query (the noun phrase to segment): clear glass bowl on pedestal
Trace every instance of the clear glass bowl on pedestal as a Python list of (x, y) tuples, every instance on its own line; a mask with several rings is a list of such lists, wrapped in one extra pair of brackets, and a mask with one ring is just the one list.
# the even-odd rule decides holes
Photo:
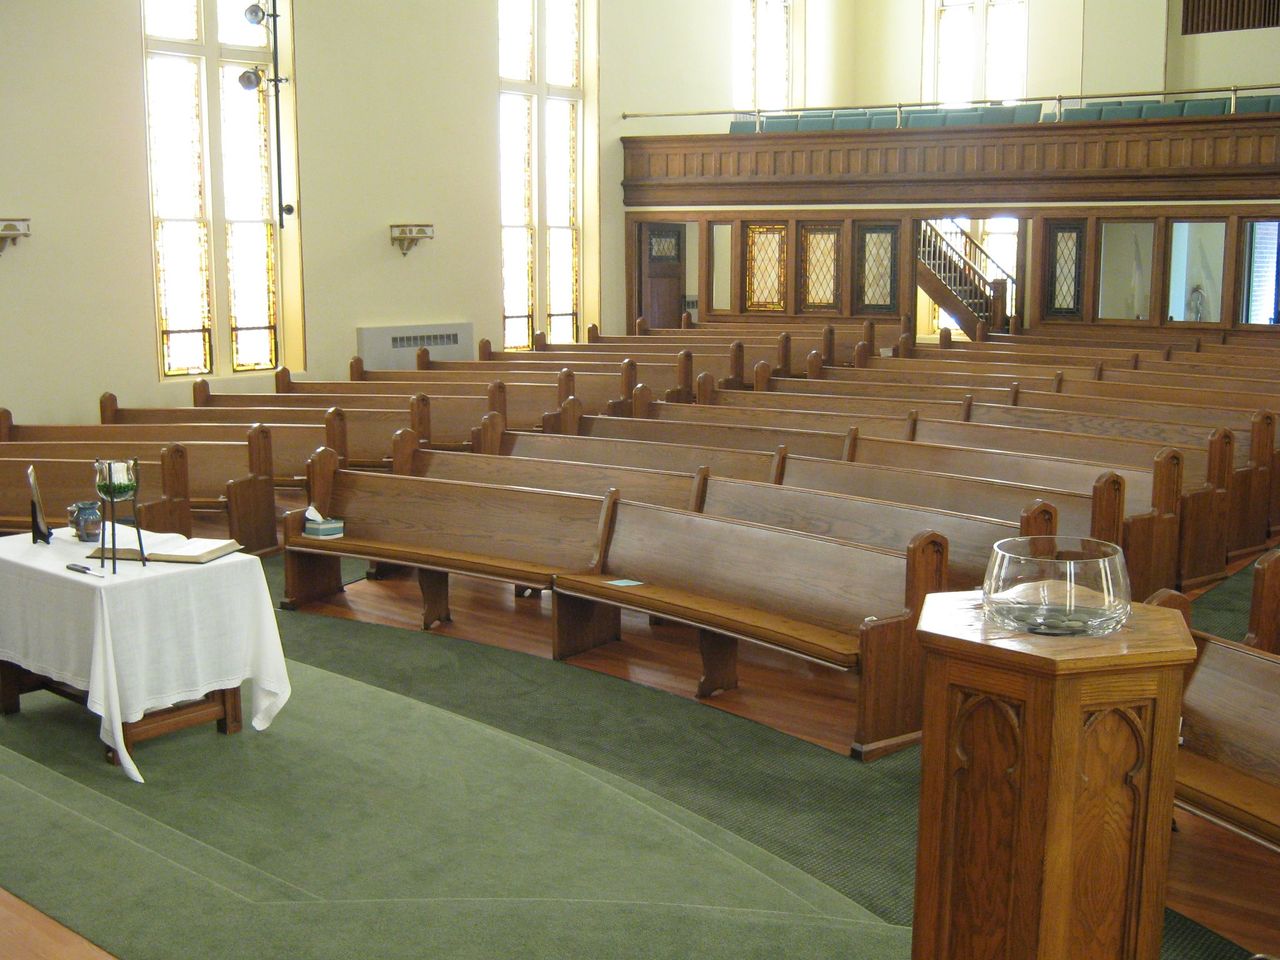
[(985, 618), (1002, 626), (1044, 636), (1103, 635), (1120, 627), (1129, 615), (1131, 602), (1129, 582), (1121, 548), (1101, 540), (1056, 536), (1037, 536), (1005, 539), (995, 543), (984, 580), (983, 607)]

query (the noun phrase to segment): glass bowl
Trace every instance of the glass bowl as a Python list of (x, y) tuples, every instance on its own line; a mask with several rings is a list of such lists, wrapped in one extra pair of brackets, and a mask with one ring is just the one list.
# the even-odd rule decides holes
[(1101, 540), (1056, 536), (1040, 536), (1003, 539), (994, 545), (985, 576), (983, 590), (984, 618), (1006, 627), (1044, 636), (1101, 635), (1119, 628), (1128, 617), (1131, 605), (1130, 588), (1121, 547)]
[(138, 482), (138, 460), (131, 460), (95, 461), (95, 487), (103, 501), (120, 501), (132, 499), (136, 493)]

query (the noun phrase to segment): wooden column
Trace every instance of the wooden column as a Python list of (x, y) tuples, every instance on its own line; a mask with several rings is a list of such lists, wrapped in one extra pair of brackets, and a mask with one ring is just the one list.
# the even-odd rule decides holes
[(1172, 810), (1174, 765), (1183, 672), (1197, 650), (1177, 611), (1136, 604), (1126, 626), (1104, 637), (1046, 637), (1019, 633), (983, 621), (980, 591), (928, 595), (919, 624), (919, 638), (926, 656), (920, 816), (912, 960), (1155, 960), (1159, 955)]

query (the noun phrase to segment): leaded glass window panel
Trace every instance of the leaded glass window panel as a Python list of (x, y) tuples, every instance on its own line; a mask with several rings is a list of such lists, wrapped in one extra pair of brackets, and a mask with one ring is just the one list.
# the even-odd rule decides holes
[(1045, 315), (1063, 317), (1081, 317), (1082, 301), (1084, 223), (1050, 223), (1047, 228), (1048, 273)]
[[(279, 364), (280, 292), (280, 251), (268, 95), (276, 95), (267, 24), (249, 24), (243, 0), (145, 0), (147, 121), (161, 369), (164, 376), (270, 369)], [(257, 72), (263, 81), (248, 90), (239, 82), (246, 70)], [(288, 16), (288, 0), (279, 4), (281, 16)]]
[(198, 0), (144, 0), (143, 7), (144, 32), (149, 38), (186, 41), (196, 41), (199, 37), (199, 13)]
[(552, 227), (548, 231), (548, 341), (559, 343), (571, 343), (577, 340), (578, 288), (578, 255), (577, 244), (578, 230), (571, 228)]
[(898, 247), (898, 229), (896, 225), (860, 226), (858, 232), (858, 248), (860, 269), (858, 310), (873, 312), (891, 312), (897, 309)]
[(532, 82), (534, 67), (534, 0), (499, 0), (499, 75), (502, 79), (525, 82)]
[[(252, 24), (246, 19), (245, 12), (249, 4), (248, 0), (217, 0), (218, 28), (218, 39), (221, 44), (242, 47), (265, 48), (268, 43), (267, 19), (259, 24)], [(269, 6), (269, 0), (262, 0), (261, 6), (265, 9)], [(213, 0), (205, 0), (206, 4)]]
[(802, 225), (800, 237), (801, 279), (801, 310), (839, 311), (840, 307), (840, 225), (836, 224)]
[(546, 0), (546, 83), (556, 86), (575, 87), (579, 85), (580, 55), (579, 47), (580, 25), (580, 0)]
[(782, 224), (752, 224), (747, 226), (746, 291), (746, 310), (751, 311), (784, 311), (786, 306), (786, 226)]
[(504, 325), (504, 344), (507, 349), (529, 349), (532, 345), (535, 288), (534, 284), (533, 231), (531, 227), (503, 227), (502, 234)]
[(499, 0), (500, 145), (500, 198), (502, 230), (505, 347), (512, 349), (531, 348), (535, 326), (542, 326), (549, 342), (570, 342), (577, 339), (580, 289), (580, 188), (579, 145), (582, 103), (581, 78), (581, 0)]

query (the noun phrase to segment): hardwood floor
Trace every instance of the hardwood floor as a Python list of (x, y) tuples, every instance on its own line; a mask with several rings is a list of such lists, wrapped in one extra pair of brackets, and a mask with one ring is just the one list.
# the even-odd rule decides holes
[[(1280, 855), (1188, 814), (1178, 812), (1170, 868), (1167, 905), (1254, 951), (1280, 953), (1280, 861)], [(741, 688), (714, 696), (707, 704), (773, 727), (841, 753), (847, 753), (852, 734), (852, 689), (848, 678), (835, 670), (744, 643), (740, 656)], [(451, 602), (455, 620), (436, 632), (544, 657), (550, 657), (550, 596), (516, 598), (510, 585), (457, 577), (452, 579)], [(698, 649), (691, 630), (671, 626), (651, 626), (641, 615), (625, 613), (623, 640), (575, 657), (570, 663), (693, 699), (699, 673)], [(13, 897), (0, 895), (0, 955), (8, 960), (110, 960), (110, 956)], [(306, 608), (310, 612), (416, 629), (420, 626), (420, 601), (416, 579), (401, 578), (350, 584), (342, 595)]]

